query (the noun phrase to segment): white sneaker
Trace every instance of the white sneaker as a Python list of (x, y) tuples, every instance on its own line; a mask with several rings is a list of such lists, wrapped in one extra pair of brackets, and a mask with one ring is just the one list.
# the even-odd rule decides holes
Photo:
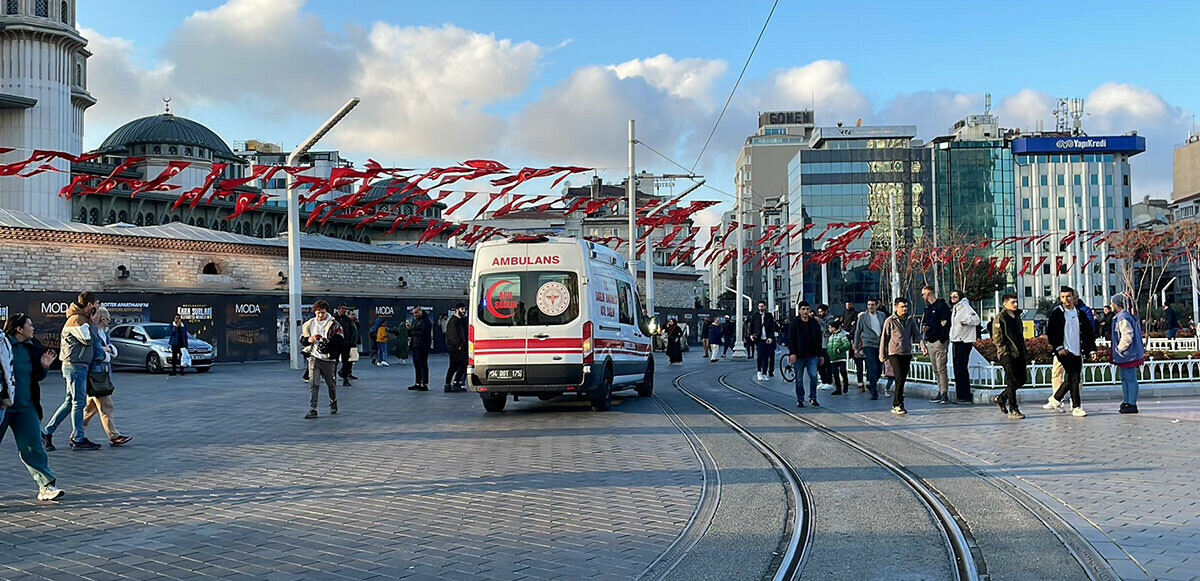
[(379, 363), (382, 366), (390, 366), (390, 365), (387, 361), (383, 361)]
[(64, 491), (52, 485), (41, 488), (37, 497), (41, 501), (48, 501), (60, 499), (65, 493)]
[(1081, 406), (1080, 407), (1076, 407), (1072, 409), (1072, 415), (1076, 417), (1084, 417), (1088, 415)]
[(907, 411), (903, 407), (899, 406), (892, 406), (891, 413), (898, 415), (906, 415)]
[(1048, 398), (1048, 402), (1042, 406), (1043, 409), (1048, 410), (1058, 410), (1062, 408), (1062, 403), (1058, 400), (1057, 400), (1052, 396)]

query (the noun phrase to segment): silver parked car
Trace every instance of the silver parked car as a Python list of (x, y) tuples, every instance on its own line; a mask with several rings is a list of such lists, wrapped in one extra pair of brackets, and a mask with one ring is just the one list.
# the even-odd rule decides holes
[[(151, 373), (159, 373), (170, 367), (173, 362), (171, 349), (168, 338), (171, 330), (171, 324), (150, 322), (137, 324), (124, 324), (113, 327), (109, 332), (112, 343), (117, 347), (118, 354), (113, 363), (115, 367), (140, 367)], [(215, 358), (215, 351), (211, 345), (189, 333), (188, 351), (192, 358), (193, 368), (202, 373), (210, 371)]]

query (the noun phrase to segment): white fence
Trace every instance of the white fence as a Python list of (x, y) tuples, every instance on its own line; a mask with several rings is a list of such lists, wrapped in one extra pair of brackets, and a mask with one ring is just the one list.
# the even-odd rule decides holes
[[(1179, 338), (1175, 339), (1159, 338), (1144, 338), (1145, 348), (1148, 351), (1157, 351), (1186, 352), (1191, 353), (1200, 351), (1200, 339), (1194, 337), (1190, 338)], [(1096, 340), (1097, 346), (1109, 346), (1109, 340)]]
[[(1177, 383), (1189, 383), (1200, 379), (1200, 360), (1187, 359), (1146, 361), (1139, 369), (1139, 385)], [(1083, 386), (1106, 386), (1119, 385), (1120, 381), (1117, 375), (1117, 368), (1110, 363), (1084, 363), (1081, 378)], [(996, 365), (971, 365), (972, 387), (976, 389), (1003, 389), (1007, 383), (1003, 367)], [(1049, 364), (1028, 365), (1027, 388), (1051, 387), (1053, 366)], [(927, 361), (913, 361), (908, 381), (935, 383), (932, 364)], [(954, 377), (950, 374), (951, 383)]]

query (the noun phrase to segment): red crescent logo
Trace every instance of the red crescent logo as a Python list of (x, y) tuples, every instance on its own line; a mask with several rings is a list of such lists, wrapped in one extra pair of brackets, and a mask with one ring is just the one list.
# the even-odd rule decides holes
[(513, 281), (506, 280), (502, 280), (493, 284), (486, 292), (487, 304), (487, 309), (494, 317), (502, 319), (509, 318), (515, 315), (515, 311), (507, 315), (504, 315), (495, 310), (493, 297), (494, 293), (499, 286), (506, 284), (510, 285), (515, 284)]

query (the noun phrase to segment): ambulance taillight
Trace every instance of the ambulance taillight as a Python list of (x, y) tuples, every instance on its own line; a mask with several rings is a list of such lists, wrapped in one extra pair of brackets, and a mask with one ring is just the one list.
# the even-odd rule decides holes
[(475, 345), (474, 347), (475, 326), (471, 324), (468, 329), (468, 367), (474, 367), (474, 353)]
[(590, 321), (586, 321), (583, 326), (583, 339), (582, 343), (583, 353), (583, 362), (586, 366), (594, 363), (593, 334), (593, 323)]

